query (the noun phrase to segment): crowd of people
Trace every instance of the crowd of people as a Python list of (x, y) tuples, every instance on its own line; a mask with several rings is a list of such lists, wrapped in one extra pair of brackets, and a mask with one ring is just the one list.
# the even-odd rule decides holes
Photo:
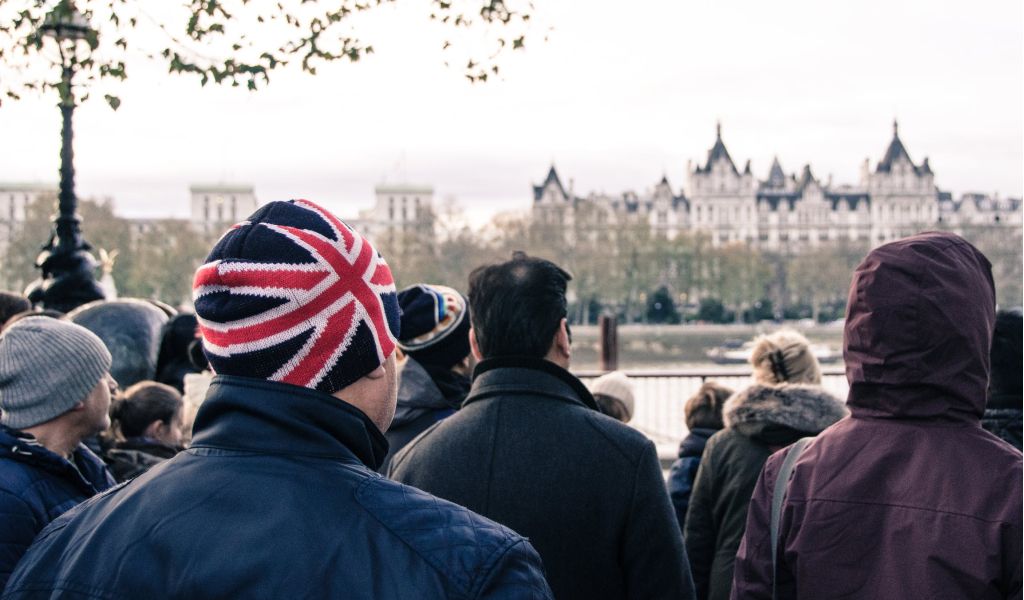
[(784, 329), (754, 341), (751, 385), (736, 391), (709, 380), (684, 405), (687, 431), (666, 482), (654, 443), (629, 424), (639, 399), (628, 376), (612, 371), (586, 385), (570, 371), (573, 353), (566, 298), (571, 275), (551, 261), (518, 252), (505, 262), (480, 266), (468, 278), (467, 293), (427, 282), (396, 290), (390, 266), (366, 238), (318, 205), (300, 200), (270, 203), (224, 234), (194, 276), (194, 310), (166, 321), (156, 362), (148, 379), (115, 382), (117, 355), (90, 329), (11, 293), (0, 294), (0, 582), (3, 598), (653, 598), (1022, 598), (1021, 311), (997, 311), (990, 265), (983, 255), (956, 234), (928, 232), (875, 248), (853, 273), (843, 337), (849, 395), (839, 399), (821, 387), (821, 369), (803, 335)]

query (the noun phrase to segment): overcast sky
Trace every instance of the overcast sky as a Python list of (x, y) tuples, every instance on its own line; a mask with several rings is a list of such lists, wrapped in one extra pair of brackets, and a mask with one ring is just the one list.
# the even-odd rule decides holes
[[(118, 89), (124, 104), (115, 114), (101, 100), (88, 102), (76, 112), (75, 145), (80, 195), (110, 196), (127, 216), (187, 216), (190, 183), (252, 183), (261, 201), (308, 196), (348, 217), (373, 203), (373, 185), (382, 181), (432, 184), (439, 198), (454, 196), (476, 222), (495, 211), (528, 208), (532, 184), (541, 182), (553, 160), (564, 180), (574, 179), (576, 192), (645, 190), (666, 174), (675, 189), (685, 186), (687, 160), (704, 160), (719, 119), (727, 147), (740, 168), (749, 157), (756, 175), (764, 179), (775, 154), (789, 173), (809, 162), (817, 176), (855, 185), (863, 159), (879, 160), (891, 138), (892, 118), (899, 118), (901, 137), (916, 163), (928, 156), (939, 186), (956, 194), (978, 190), (1020, 196), (1024, 177), (1024, 61), (1022, 1), (1016, 0), (935, 1), (867, 0), (861, 2), (637, 0), (537, 0), (536, 30), (523, 51), (504, 60), (501, 80), (471, 86), (459, 70), (443, 67), (442, 32), (427, 25), (425, 0), (403, 0), (375, 10), (361, 31), (377, 52), (358, 64), (331, 64), (314, 77), (294, 72), (279, 74), (263, 92), (200, 87), (193, 78), (166, 75), (161, 63), (133, 62), (129, 81)], [(29, 97), (0, 108), (0, 182), (57, 181), (60, 119), (54, 98)]]

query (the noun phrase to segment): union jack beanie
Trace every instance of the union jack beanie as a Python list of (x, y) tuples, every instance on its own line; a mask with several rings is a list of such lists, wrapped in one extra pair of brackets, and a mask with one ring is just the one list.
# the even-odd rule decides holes
[(333, 394), (374, 370), (393, 353), (400, 330), (400, 311), (392, 274), (383, 257), (356, 231), (324, 209), (306, 200), (268, 203), (223, 235), (195, 275), (193, 297), (205, 353), (215, 373), (276, 381)]

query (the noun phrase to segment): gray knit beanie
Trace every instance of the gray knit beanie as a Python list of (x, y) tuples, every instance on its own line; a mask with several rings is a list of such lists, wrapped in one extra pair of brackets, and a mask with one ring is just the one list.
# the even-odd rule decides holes
[(85, 399), (108, 372), (112, 363), (111, 355), (101, 340), (95, 334), (76, 324), (47, 317), (29, 317), (14, 323), (0, 335), (0, 422), (14, 429), (22, 429), (46, 422), (66, 412)]

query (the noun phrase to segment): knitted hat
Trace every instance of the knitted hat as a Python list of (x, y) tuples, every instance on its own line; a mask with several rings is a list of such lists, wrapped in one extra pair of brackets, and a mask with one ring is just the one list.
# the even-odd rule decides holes
[(453, 288), (437, 285), (417, 284), (401, 290), (398, 294), (398, 302), (402, 309), (401, 326), (401, 336), (397, 345), (407, 354), (421, 363), (450, 368), (470, 354), (469, 336), (470, 322), (465, 298)]
[(306, 200), (268, 203), (224, 235), (195, 275), (193, 295), (205, 352), (215, 373), (276, 381), (330, 393), (338, 391), (373, 371), (392, 354), (400, 327), (400, 313), (391, 272), (383, 257), (357, 232), (324, 209)]
[(591, 391), (593, 395), (604, 395), (619, 400), (623, 404), (627, 411), (627, 417), (631, 418), (633, 414), (635, 402), (634, 403), (633, 385), (626, 374), (620, 371), (614, 371), (597, 378), (591, 385)]
[(111, 355), (98, 336), (83, 327), (69, 322), (46, 317), (28, 317), (15, 322), (0, 335), (0, 407), (3, 424), (14, 429), (21, 429), (44, 423), (70, 410), (85, 399), (109, 371), (112, 363)]

